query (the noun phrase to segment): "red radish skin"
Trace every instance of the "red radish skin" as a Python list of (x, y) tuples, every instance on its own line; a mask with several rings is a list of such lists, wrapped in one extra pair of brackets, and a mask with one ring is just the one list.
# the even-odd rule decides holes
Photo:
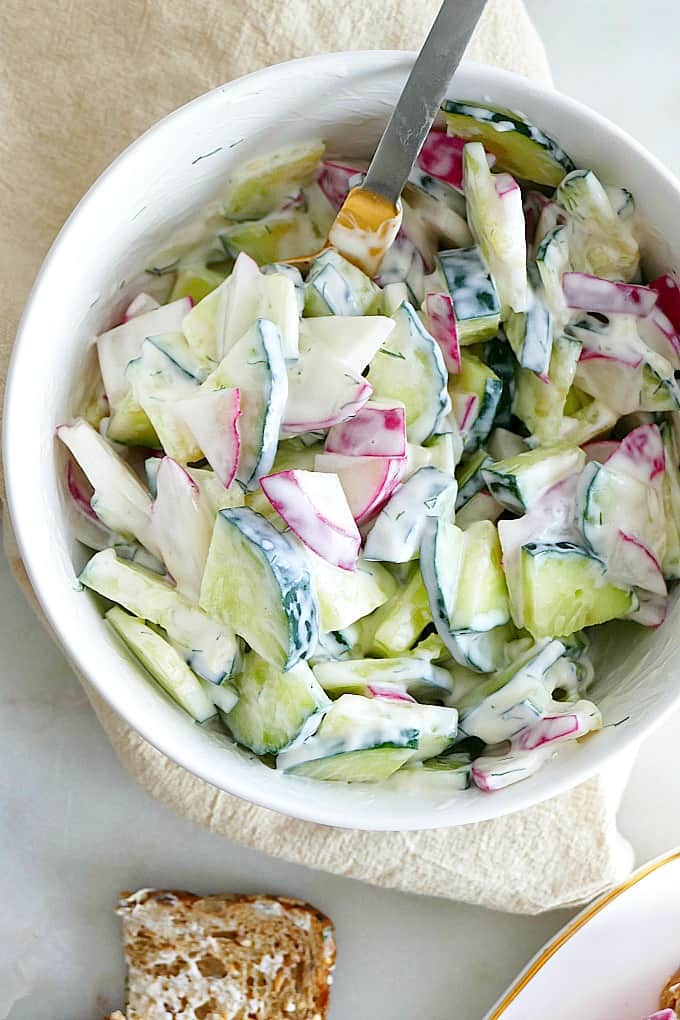
[(426, 296), (425, 307), (429, 329), (431, 333), (441, 348), (446, 367), (450, 374), (459, 374), (461, 365), (460, 347), (453, 303), (451, 295), (443, 293), (433, 293)]
[(503, 198), (514, 192), (520, 191), (519, 185), (511, 175), (507, 173), (494, 174), (494, 187), (499, 198)]
[(639, 317), (645, 317), (649, 315), (656, 304), (658, 295), (649, 287), (606, 280), (586, 273), (568, 272), (562, 276), (562, 289), (568, 307), (572, 309), (607, 314), (624, 314)]
[(354, 417), (332, 427), (329, 432), (325, 444), (325, 452), (355, 456), (402, 458), (406, 456), (407, 448), (405, 410), (403, 406), (383, 407), (369, 402), (362, 407)]
[(394, 701), (412, 703), (416, 703), (416, 699), (403, 690), (393, 687), (378, 685), (368, 685), (367, 690), (371, 697)]
[(329, 474), (325, 476), (306, 471), (292, 469), (263, 477), (260, 481), (261, 488), (272, 506), (301, 541), (316, 554), (336, 566), (349, 571), (355, 569), (359, 554), (361, 541), (359, 532), (337, 476)]
[(680, 284), (669, 274), (665, 274), (650, 282), (649, 287), (658, 294), (658, 308), (670, 321), (676, 331), (680, 332)]
[[(663, 597), (668, 593), (661, 565), (652, 551), (637, 537), (620, 529), (618, 535), (624, 560), (623, 569), (627, 568), (632, 576), (626, 580), (647, 591)], [(613, 574), (617, 573), (610, 553), (609, 560)]]
[[(92, 487), (83, 474), (73, 461), (69, 459), (67, 469), (67, 486), (70, 494), (79, 511), (92, 520), (98, 523), (102, 523), (94, 510), (92, 509), (90, 501), (94, 491)], [(57, 435), (59, 431), (57, 428)]]
[(538, 191), (531, 190), (526, 193), (523, 205), (525, 218), (525, 234), (527, 246), (531, 246), (533, 243), (540, 216), (542, 211), (550, 202), (548, 198)]
[(639, 328), (643, 331), (643, 339), (655, 350), (677, 364), (680, 359), (680, 333), (670, 318), (660, 307), (655, 306), (649, 316), (641, 320)]
[(477, 415), (477, 410), (479, 402), (479, 398), (474, 394), (456, 394), (456, 399), (454, 405), (454, 413), (459, 428), (461, 432), (465, 432), (468, 427), (473, 423)]
[(665, 470), (665, 454), (660, 432), (655, 424), (646, 424), (632, 430), (620, 443), (618, 449), (611, 457), (608, 466), (612, 470), (631, 475), (647, 483), (662, 480)]
[(537, 723), (519, 732), (512, 741), (512, 748), (521, 751), (530, 751), (564, 739), (575, 738), (585, 731), (580, 722), (579, 717), (575, 714), (561, 714), (553, 716), (545, 716)]
[(375, 517), (386, 504), (404, 475), (407, 463), (406, 459), (367, 457), (353, 457), (337, 454), (325, 453), (315, 456), (315, 470), (337, 474), (346, 496), (351, 511), (356, 523), (360, 526)]
[(240, 389), (225, 389), (208, 392), (202, 392), (197, 396), (179, 402), (178, 407), (186, 424), (210, 465), (226, 489), (232, 484), (238, 469), (240, 455), (241, 441), (239, 429), (239, 420), (242, 414)]
[(638, 369), (642, 363), (642, 357), (637, 355), (632, 352), (622, 352), (612, 353), (596, 348), (591, 347), (588, 343), (584, 343), (579, 358), (579, 362), (598, 361), (605, 361), (622, 365), (634, 369)]
[(128, 306), (123, 317), (123, 323), (142, 314), (152, 311), (160, 307), (160, 303), (150, 295), (144, 292), (140, 292), (132, 301)]
[[(448, 135), (443, 131), (434, 130), (428, 134), (417, 160), (418, 167), (425, 173), (459, 191), (463, 191), (463, 149), (467, 141), (454, 135)], [(495, 156), (487, 153), (487, 161), (491, 167), (495, 162)]]
[(333, 161), (323, 160), (317, 178), (317, 182), (321, 190), (331, 205), (336, 211), (340, 209), (350, 189), (350, 180), (362, 172), (362, 171), (350, 165)]
[(356, 415), (370, 398), (373, 392), (373, 387), (363, 379), (356, 386), (355, 394), (338, 412), (327, 418), (320, 420), (292, 421), (285, 419), (282, 425), (282, 432), (289, 435), (296, 435), (302, 432), (315, 431), (327, 429)]

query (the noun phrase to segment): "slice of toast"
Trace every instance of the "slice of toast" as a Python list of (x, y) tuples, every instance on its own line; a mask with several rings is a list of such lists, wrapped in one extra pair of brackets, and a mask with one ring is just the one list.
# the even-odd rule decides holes
[(125, 954), (128, 968), (127, 1020), (324, 1020), (327, 1014), (335, 957), (334, 927), (330, 919), (306, 903), (282, 897), (221, 895), (201, 897), (182, 891), (143, 890), (123, 896), (117, 912), (122, 917)]

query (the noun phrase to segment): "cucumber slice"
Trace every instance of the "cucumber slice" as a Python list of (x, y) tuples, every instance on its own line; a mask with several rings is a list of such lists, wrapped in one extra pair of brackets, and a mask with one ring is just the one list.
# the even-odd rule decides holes
[(273, 213), (262, 219), (233, 224), (221, 231), (219, 237), (226, 253), (235, 259), (241, 252), (247, 254), (260, 265), (283, 261), (298, 256), (300, 252), (311, 252), (319, 250), (325, 240), (325, 235), (317, 229), (308, 213), (303, 208), (291, 208), (284, 211)]
[(218, 310), (215, 341), (218, 360), (222, 359), (242, 337), (257, 319), (264, 319), (274, 323), (281, 335), (284, 358), (297, 358), (299, 346), (299, 314), (294, 282), (285, 273), (260, 273), (256, 263), (242, 252), (237, 259), (230, 280), (230, 286), (224, 289), (223, 306)]
[(109, 442), (86, 421), (80, 417), (70, 426), (62, 425), (57, 428), (57, 437), (67, 446), (94, 489), (94, 493), (90, 500), (91, 507), (104, 525), (127, 540), (135, 538), (155, 556), (160, 557), (158, 545), (154, 538), (151, 523), (151, 500), (149, 494), (131, 469), (118, 455)]
[(482, 473), (490, 491), (497, 501), (509, 510), (520, 514), (531, 508), (546, 491), (563, 479), (580, 471), (585, 463), (586, 455), (580, 448), (563, 445), (556, 445), (525, 451), (507, 459), (497, 461), (483, 468)]
[(183, 319), (191, 308), (191, 302), (185, 298), (133, 318), (97, 337), (97, 350), (102, 377), (105, 389), (111, 408), (115, 408), (130, 389), (125, 373), (129, 362), (140, 356), (143, 342), (147, 337), (181, 329)]
[(511, 312), (505, 323), (505, 329), (508, 341), (520, 365), (540, 376), (544, 376), (548, 373), (552, 348), (553, 325), (551, 313), (536, 290), (530, 287), (527, 310), (522, 312)]
[(425, 466), (432, 466), (442, 471), (453, 478), (455, 473), (455, 469), (462, 456), (463, 440), (449, 415), (447, 423), (447, 431), (434, 437), (425, 445), (407, 444), (407, 456), (406, 467), (403, 477), (404, 481), (413, 475), (416, 471)]
[(568, 230), (565, 225), (557, 225), (544, 236), (537, 249), (536, 256), (536, 266), (541, 282), (541, 297), (553, 320), (553, 328), (557, 332), (563, 329), (570, 317), (570, 311), (567, 306), (562, 287), (562, 277), (565, 272), (570, 271), (572, 267), (569, 252), (569, 241)]
[(247, 487), (254, 488), (260, 478), (272, 469), (288, 394), (288, 384), (280, 331), (273, 323), (259, 318), (231, 349), (220, 364), (204, 383), (205, 389), (239, 388), (241, 415), (238, 422), (240, 449), (236, 479)]
[(221, 510), (217, 515), (201, 590), (200, 605), (209, 615), (233, 628), (262, 657), (281, 670), (290, 670), (299, 660), (308, 656), (315, 646), (318, 634), (317, 611), (305, 558), (297, 546), (285, 535), (279, 533), (261, 516), (246, 507)]
[(378, 782), (387, 779), (411, 758), (413, 752), (407, 748), (394, 748), (387, 744), (380, 747), (340, 753), (308, 761), (303, 761), (285, 770), (290, 774), (311, 779), (351, 783), (356, 782)]
[(593, 399), (570, 416), (563, 419), (559, 426), (556, 437), (573, 445), (583, 445), (608, 433), (617, 422), (617, 413), (597, 400)]
[(509, 428), (512, 420), (515, 385), (515, 373), (517, 365), (516, 360), (510, 347), (503, 337), (497, 337), (483, 344), (480, 355), (481, 359), (498, 377), (502, 382), (502, 390), (498, 403), (494, 419), (494, 426)]
[(216, 714), (215, 705), (198, 678), (185, 663), (179, 653), (162, 637), (143, 622), (116, 606), (105, 613), (105, 618), (140, 663), (173, 700), (199, 723), (205, 722)]
[(555, 141), (518, 114), (507, 110), (470, 102), (447, 100), (443, 102), (442, 107), (450, 134), (470, 140), (482, 142), (486, 150), (497, 157), (496, 169), (505, 170), (529, 181), (553, 187), (557, 186), (566, 173), (574, 169), (574, 163)]
[(549, 746), (536, 748), (530, 751), (512, 751), (506, 754), (491, 754), (481, 756), (475, 760), (472, 769), (472, 779), (476, 787), (486, 793), (498, 791), (532, 776), (537, 773), (555, 751)]
[(218, 361), (217, 332), (224, 319), (224, 308), (227, 297), (233, 286), (233, 279), (231, 275), (218, 286), (191, 308), (182, 320), (182, 330), (190, 347), (197, 355)]
[(234, 220), (256, 219), (266, 215), (278, 207), (285, 198), (297, 192), (301, 186), (311, 183), (325, 148), (323, 142), (315, 140), (285, 147), (264, 156), (254, 158), (242, 164), (228, 176), (222, 196), (222, 206), (225, 217)]
[(170, 302), (183, 298), (189, 298), (196, 304), (213, 291), (224, 281), (225, 275), (209, 268), (200, 266), (181, 269), (177, 272), (172, 290), (169, 298)]
[(448, 671), (414, 654), (412, 657), (398, 657), (387, 659), (357, 659), (319, 662), (314, 665), (314, 673), (322, 688), (333, 697), (346, 693), (358, 694), (371, 697), (377, 693), (372, 688), (393, 687), (404, 690), (421, 703), (443, 702), (452, 691), (452, 682)]
[(395, 591), (396, 585), (394, 579), (381, 564), (368, 562), (361, 555), (354, 571), (346, 571), (334, 566), (311, 551), (305, 550), (306, 559), (311, 576), (311, 582), (319, 613), (319, 627), (322, 632), (343, 630), (358, 620), (368, 615), (388, 601)]
[[(375, 314), (379, 311), (382, 298), (382, 291), (368, 276), (333, 249), (328, 249), (315, 259), (309, 271), (305, 288), (305, 300), (304, 315), (309, 316), (327, 316), (331, 315), (350, 316)], [(313, 247), (301, 250), (314, 251)]]
[[(594, 461), (587, 465), (580, 478), (576, 512), (586, 541), (591, 550), (606, 561), (613, 571), (615, 565), (611, 560), (619, 549), (622, 536), (648, 550), (654, 560), (662, 560), (666, 549), (666, 514), (664, 508), (663, 487), (653, 487), (629, 475), (620, 473), (611, 466), (598, 464)], [(644, 588), (645, 584), (638, 577), (622, 577)], [(666, 595), (662, 580), (662, 588), (657, 591), (659, 595)]]
[(637, 277), (640, 255), (639, 247), (633, 231), (633, 222), (618, 217), (604, 188), (592, 170), (573, 170), (559, 183), (553, 200), (568, 214), (569, 247), (573, 270), (613, 280), (633, 281)]
[(178, 401), (195, 396), (199, 388), (196, 379), (188, 373), (152, 339), (144, 340), (141, 355), (128, 365), (126, 376), (131, 386), (135, 401), (147, 416), (160, 440), (165, 453), (176, 461), (183, 464), (201, 459), (202, 453), (194, 437), (177, 408)]
[(478, 247), (438, 252), (436, 262), (443, 281), (453, 301), (459, 340), (462, 345), (476, 343), (494, 336), (499, 329), (501, 308), (497, 290)]
[(432, 758), (423, 762), (407, 762), (404, 767), (392, 776), (389, 785), (400, 792), (423, 795), (432, 794), (444, 794), (449, 795), (455, 792), (467, 790), (470, 786), (472, 766), (469, 755), (462, 753), (452, 753)]
[[(502, 567), (500, 546), (495, 526), (486, 520), (471, 524), (465, 533), (447, 521), (432, 519), (428, 524), (421, 548), (421, 567), (429, 598), (431, 611), (437, 631), (456, 661), (472, 669), (482, 669), (500, 659), (507, 636), (504, 627), (510, 618), (506, 585)], [(482, 639), (479, 635), (490, 631), (491, 639)]]
[(505, 510), (487, 491), (478, 491), (455, 513), (455, 523), (463, 531), (475, 522), (485, 520), (495, 523)]
[(634, 608), (635, 599), (631, 589), (608, 582), (605, 564), (585, 549), (568, 542), (552, 543), (530, 543), (521, 548), (521, 575), (524, 626), (535, 638), (568, 636), (578, 630), (624, 616)]
[(214, 684), (219, 684), (236, 673), (240, 667), (240, 651), (233, 630), (211, 619), (157, 574), (137, 564), (119, 558), (112, 548), (98, 553), (89, 560), (78, 579), (82, 584), (110, 600), (117, 603), (133, 614), (163, 628), (171, 640), (187, 649), (187, 663), (195, 673)]
[(274, 274), (286, 276), (294, 286), (298, 314), (302, 315), (305, 299), (304, 282), (301, 274), (297, 266), (286, 263), (277, 263), (261, 266), (261, 272), (266, 275)]
[(455, 709), (438, 706), (430, 706), (378, 697), (369, 699), (356, 695), (344, 694), (329, 707), (315, 736), (307, 739), (279, 757), (276, 767), (295, 772), (298, 763), (369, 748), (398, 747), (411, 750), (410, 760), (422, 760), (436, 756), (451, 746), (457, 734), (458, 714)]
[(490, 435), (486, 445), (489, 454), (493, 461), (499, 461), (515, 457), (528, 449), (527, 444), (520, 436), (515, 433), (504, 428), (495, 428)]
[(351, 626), (341, 631), (336, 631), (325, 633), (320, 633), (316, 649), (313, 655), (309, 660), (310, 665), (314, 668), (319, 664), (331, 661), (335, 662), (352, 658), (354, 654), (360, 655), (362, 651), (357, 647), (358, 637), (358, 628)]
[(165, 456), (161, 461), (155, 480), (156, 494), (151, 513), (153, 534), (168, 572), (181, 592), (195, 603), (198, 598), (213, 528), (214, 514), (211, 504), (204, 498), (198, 486), (182, 466)]
[(243, 670), (237, 681), (238, 700), (235, 707), (223, 718), (237, 742), (258, 754), (278, 754), (298, 739), (312, 734), (321, 720), (321, 713), (330, 703), (308, 665), (302, 661), (286, 672), (282, 672), (252, 652), (245, 656)]
[(391, 598), (378, 608), (366, 624), (371, 633), (369, 648), (371, 654), (382, 656), (392, 656), (403, 655), (413, 646), (432, 619), (427, 592), (418, 565), (414, 564), (410, 570), (405, 584), (394, 593)]
[(395, 321), (385, 315), (376, 315), (320, 317), (302, 320), (300, 324), (300, 353), (303, 358), (312, 353), (338, 362), (354, 373), (361, 375), (395, 328)]
[(581, 351), (581, 344), (579, 340), (564, 336), (554, 337), (547, 380), (526, 369), (518, 368), (514, 408), (516, 413), (539, 443), (550, 443), (555, 441), (561, 431), (564, 409), (569, 390), (574, 380)]
[(450, 402), (446, 388), (448, 376), (441, 351), (436, 341), (426, 330), (411, 304), (405, 303), (394, 314), (395, 327), (371, 362), (367, 378), (377, 398), (397, 400), (404, 404), (406, 412), (407, 435), (410, 442), (416, 444), (422, 443), (439, 430), (450, 409)]
[(418, 558), (422, 536), (428, 515), (437, 514), (443, 500), (454, 502), (457, 490), (456, 484), (449, 475), (433, 467), (423, 467), (413, 474), (409, 480), (399, 487), (375, 520), (367, 536), (364, 547), (365, 559), (400, 563), (404, 563)]
[(456, 477), (458, 485), (458, 494), (455, 507), (456, 511), (463, 507), (474, 495), (486, 488), (486, 482), (482, 473), (484, 467), (492, 463), (485, 449), (481, 447), (468, 458), (460, 464), (456, 472)]
[(552, 704), (552, 698), (546, 678), (548, 671), (564, 652), (564, 645), (559, 641), (546, 639), (538, 642), (503, 669), (479, 684), (458, 702), (461, 734), (477, 737), (488, 744), (495, 744), (510, 739), (527, 725), (538, 720)]
[(478, 142), (470, 142), (463, 149), (464, 183), (468, 223), (494, 280), (501, 306), (523, 313), (529, 306), (529, 296), (526, 265), (527, 257), (524, 216), (521, 190), (513, 178), (505, 174), (495, 175), (490, 172), (483, 145)]
[(129, 446), (139, 446), (151, 449), (161, 449), (161, 442), (147, 415), (135, 398), (132, 392), (128, 392), (111, 412), (106, 431), (106, 436), (113, 442)]
[[(500, 378), (480, 359), (465, 351), (461, 357), (461, 365), (459, 373), (450, 377), (448, 391), (461, 433), (464, 438), (464, 452), (469, 454), (475, 451), (486, 439), (493, 425), (503, 390), (503, 384)], [(468, 395), (473, 395), (476, 399), (474, 403), (474, 412), (461, 419), (456, 412), (465, 404)]]
[(460, 631), (452, 633), (450, 641), (450, 648), (456, 662), (477, 674), (482, 673), (491, 673), (501, 668), (507, 660), (506, 652), (507, 646), (516, 637), (516, 632), (512, 624), (508, 623), (488, 630), (479, 632), (471, 631)]

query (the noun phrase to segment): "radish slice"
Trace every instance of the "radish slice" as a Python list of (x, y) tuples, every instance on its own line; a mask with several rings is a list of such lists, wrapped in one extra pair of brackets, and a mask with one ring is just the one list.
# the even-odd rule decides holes
[(345, 422), (337, 424), (330, 429), (325, 444), (325, 452), (357, 457), (359, 456), (401, 458), (405, 457), (407, 452), (405, 409), (403, 404), (389, 401), (368, 401), (356, 415)]
[[(444, 132), (434, 130), (429, 133), (424, 143), (416, 162), (417, 166), (432, 177), (445, 183), (459, 191), (463, 192), (463, 149), (467, 141), (454, 135), (448, 135)], [(487, 152), (486, 157), (490, 168), (495, 162), (495, 156)]]
[(373, 457), (354, 457), (337, 454), (324, 453), (315, 456), (315, 471), (337, 474), (343, 489), (353, 516), (357, 524), (361, 524), (369, 520), (379, 512), (387, 502), (399, 483), (404, 473), (406, 461), (402, 459)]
[(177, 409), (218, 478), (227, 489), (232, 484), (239, 464), (240, 440), (238, 421), (242, 413), (239, 389), (224, 388), (212, 391), (201, 390), (197, 396), (181, 400), (177, 404)]
[(607, 557), (607, 569), (612, 578), (659, 596), (666, 596), (667, 590), (661, 565), (651, 549), (634, 535), (620, 529)]
[(534, 775), (554, 753), (549, 745), (529, 751), (517, 751), (497, 756), (491, 755), (479, 757), (474, 761), (471, 774), (474, 784), (481, 790), (485, 792), (494, 792)]
[(643, 626), (654, 628), (660, 627), (666, 619), (668, 608), (668, 597), (641, 591), (637, 593), (639, 603), (638, 608), (629, 614), (626, 618)]
[(675, 369), (680, 368), (680, 334), (669, 317), (656, 305), (648, 317), (638, 319), (638, 331), (643, 340), (655, 351), (669, 360)]
[(452, 374), (459, 374), (461, 365), (460, 348), (452, 298), (448, 293), (429, 293), (425, 299), (425, 309), (427, 317), (429, 330), (441, 348), (447, 370)]
[(665, 468), (665, 457), (663, 444), (659, 428), (653, 424), (645, 424), (631, 431), (620, 443), (618, 448), (610, 458), (607, 466), (611, 470), (637, 479), (647, 484), (654, 483), (658, 486), (662, 485)]
[(596, 461), (601, 464), (607, 462), (612, 455), (617, 451), (620, 444), (615, 440), (601, 440), (585, 444), (582, 448), (586, 454), (586, 462)]
[(563, 274), (562, 281), (563, 293), (569, 308), (606, 314), (623, 314), (641, 317), (649, 315), (657, 302), (657, 293), (649, 287), (607, 280), (582, 272), (568, 272)]
[(126, 322), (141, 315), (155, 310), (160, 307), (160, 303), (150, 295), (144, 292), (140, 292), (131, 302), (124, 313), (123, 322)]
[(494, 175), (493, 184), (499, 199), (514, 192), (520, 192), (520, 187), (516, 180), (509, 173), (499, 173)]
[(534, 190), (530, 190), (526, 192), (523, 204), (525, 220), (525, 226), (527, 246), (531, 246), (533, 243), (541, 213), (550, 202), (548, 198), (540, 192)]
[(416, 703), (416, 699), (407, 693), (407, 691), (395, 685), (390, 686), (386, 685), (374, 685), (367, 685), (367, 691), (370, 697), (402, 702)]
[(623, 347), (617, 350), (612, 349), (608, 350), (598, 347), (593, 346), (586, 341), (582, 345), (579, 361), (581, 363), (596, 361), (602, 361), (614, 363), (632, 369), (638, 369), (643, 362), (643, 358), (639, 353), (632, 350), (628, 350)]
[(178, 590), (192, 600), (198, 601), (202, 579), (212, 534), (214, 515), (197, 485), (181, 465), (168, 457), (163, 457), (156, 476), (156, 497), (151, 509), (151, 525), (153, 534), (168, 572), (175, 580)]
[(350, 181), (363, 172), (355, 167), (334, 161), (324, 160), (321, 164), (317, 177), (317, 182), (321, 190), (331, 205), (336, 211), (340, 209), (350, 189)]
[(476, 394), (454, 393), (452, 397), (452, 409), (453, 415), (461, 432), (464, 433), (470, 428), (478, 416), (480, 399)]
[(318, 555), (332, 564), (346, 570), (353, 570), (357, 563), (361, 540), (358, 529), (337, 475), (323, 474), (302, 470), (289, 470), (261, 478), (260, 484), (266, 497), (285, 522), (304, 544)]
[(94, 489), (88, 481), (83, 471), (77, 466), (76, 462), (69, 460), (67, 468), (67, 484), (69, 492), (79, 512), (90, 519), (101, 524), (100, 519), (91, 506), (91, 499), (94, 494)]
[(138, 315), (118, 326), (98, 336), (96, 341), (100, 367), (106, 393), (112, 407), (116, 406), (130, 389), (125, 373), (128, 363), (141, 355), (143, 343), (147, 337), (180, 331), (184, 317), (188, 314), (192, 307), (191, 298), (183, 298), (171, 303)]
[(537, 722), (522, 730), (512, 738), (511, 745), (514, 751), (530, 751), (567, 740), (576, 739), (602, 727), (602, 715), (593, 703), (583, 700), (569, 706), (569, 710), (550, 715), (545, 715)]
[(649, 283), (649, 287), (658, 294), (658, 308), (670, 321), (675, 329), (680, 332), (680, 284), (669, 274), (664, 274)]
[(311, 352), (292, 365), (288, 372), (288, 399), (281, 428), (283, 436), (294, 436), (302, 433), (326, 429), (355, 415), (366, 404), (373, 392), (373, 388), (363, 377), (355, 375), (328, 357), (319, 356), (319, 352)]

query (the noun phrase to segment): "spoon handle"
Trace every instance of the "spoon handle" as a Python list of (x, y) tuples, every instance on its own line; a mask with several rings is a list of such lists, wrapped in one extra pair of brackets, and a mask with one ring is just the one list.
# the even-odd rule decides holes
[(486, 4), (486, 0), (444, 0), (428, 36), (418, 56), (379, 143), (364, 180), (363, 187), (379, 194), (395, 203), (400, 196), (409, 174), (433, 122), (443, 98)]

